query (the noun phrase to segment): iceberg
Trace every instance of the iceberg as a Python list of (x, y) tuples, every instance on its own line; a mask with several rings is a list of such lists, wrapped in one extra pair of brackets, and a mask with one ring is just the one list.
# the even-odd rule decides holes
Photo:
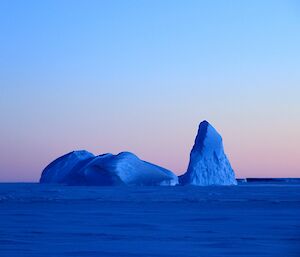
[(58, 158), (49, 164), (43, 171), (40, 179), (40, 183), (48, 183), (69, 184), (73, 180), (77, 180), (76, 176), (77, 171), (81, 169), (85, 164), (92, 160), (95, 156), (91, 153), (87, 151), (83, 150), (73, 151)]
[(141, 185), (145, 186), (166, 185), (174, 185), (178, 184), (178, 177), (172, 172), (164, 168), (142, 160), (132, 153), (128, 152), (122, 152), (116, 155), (110, 154), (104, 154), (96, 156), (86, 151), (74, 151), (55, 160), (46, 167), (42, 173), (40, 181), (42, 183), (55, 183), (71, 185), (94, 185), (99, 186), (128, 185)]
[(187, 171), (186, 173), (179, 177), (180, 184), (186, 185), (190, 184), (191, 185), (207, 186), (212, 185), (236, 185), (237, 183), (235, 178), (235, 174), (231, 166), (229, 161), (224, 152), (222, 138), (212, 125), (206, 121), (200, 123), (198, 131), (195, 142), (190, 154), (190, 159)]
[(224, 152), (222, 138), (212, 125), (205, 121), (200, 123), (195, 142), (190, 154), (190, 159), (187, 172), (178, 178), (173, 172), (159, 166), (140, 159), (134, 154), (129, 152), (124, 152), (114, 155), (109, 153), (96, 156), (88, 151), (83, 150), (71, 152), (58, 158), (49, 164), (43, 171), (40, 179), (40, 183), (52, 183), (72, 185), (97, 185), (102, 186), (125, 185), (142, 185), (146, 186), (167, 185), (174, 185), (178, 184), (185, 185), (198, 185), (202, 186), (217, 185), (236, 185), (237, 183), (234, 172), (227, 157)]

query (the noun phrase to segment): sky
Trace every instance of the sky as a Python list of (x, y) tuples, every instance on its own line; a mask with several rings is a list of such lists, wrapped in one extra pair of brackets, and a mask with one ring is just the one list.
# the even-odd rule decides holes
[(215, 1), (136, 0), (78, 1), (74, 0), (32, 1), (1, 0), (0, 5), (0, 182), (38, 181), (43, 168), (57, 157), (73, 150), (86, 149), (96, 154), (132, 151), (142, 159), (155, 163), (180, 174), (186, 170), (199, 123), (207, 119), (222, 135), (226, 154), (230, 160), (237, 177), (300, 177), (300, 100), (300, 4), (297, 0), (267, 1)]

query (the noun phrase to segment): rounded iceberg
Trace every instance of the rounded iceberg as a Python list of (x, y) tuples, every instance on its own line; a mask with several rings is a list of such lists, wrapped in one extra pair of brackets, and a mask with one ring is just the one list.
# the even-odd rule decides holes
[(164, 168), (142, 160), (132, 153), (128, 152), (122, 152), (116, 155), (110, 154), (106, 154), (95, 156), (85, 151), (74, 151), (57, 159), (48, 165), (43, 172), (40, 181), (42, 183), (57, 183), (71, 185), (89, 185), (104, 186), (127, 185), (152, 186), (161, 185), (174, 185), (178, 184), (178, 177), (172, 172)]

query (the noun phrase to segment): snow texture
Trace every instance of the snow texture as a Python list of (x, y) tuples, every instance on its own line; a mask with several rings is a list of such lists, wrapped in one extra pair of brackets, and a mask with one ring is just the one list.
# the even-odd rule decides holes
[(170, 171), (161, 167), (139, 159), (137, 156), (129, 152), (122, 152), (116, 155), (110, 154), (105, 154), (96, 156), (86, 151), (74, 151), (57, 159), (47, 166), (43, 172), (40, 181), (42, 183), (56, 183), (72, 185), (99, 185), (103, 186), (124, 185), (142, 185), (146, 186), (155, 185), (174, 185), (178, 184), (178, 177)]
[(118, 257), (285, 257), (300, 257), (300, 251), (300, 184), (283, 182), (271, 184), (258, 181), (232, 187), (201, 187), (197, 186), (147, 187), (126, 186), (121, 187), (79, 186), (69, 186), (50, 184), (0, 183), (0, 257), (7, 257)]
[(229, 161), (224, 152), (222, 138), (218, 132), (206, 121), (200, 123), (197, 136), (196, 135), (195, 143), (190, 154), (190, 160), (187, 172), (179, 178), (181, 184), (187, 184), (204, 186), (213, 185), (236, 185), (237, 183), (234, 172), (231, 166)]

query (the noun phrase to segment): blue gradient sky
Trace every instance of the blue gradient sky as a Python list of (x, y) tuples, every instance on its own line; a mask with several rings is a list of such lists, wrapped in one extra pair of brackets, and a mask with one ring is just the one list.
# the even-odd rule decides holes
[(300, 177), (300, 99), (300, 6), (299, 1), (109, 1), (24, 1), (1, 0), (0, 8), (0, 181), (37, 181), (43, 167), (58, 156), (74, 149), (86, 149), (97, 154), (127, 150), (136, 153), (139, 157), (166, 167), (180, 174), (186, 170), (189, 156), (199, 122), (204, 119), (210, 121), (223, 136), (225, 148), (238, 177)]

